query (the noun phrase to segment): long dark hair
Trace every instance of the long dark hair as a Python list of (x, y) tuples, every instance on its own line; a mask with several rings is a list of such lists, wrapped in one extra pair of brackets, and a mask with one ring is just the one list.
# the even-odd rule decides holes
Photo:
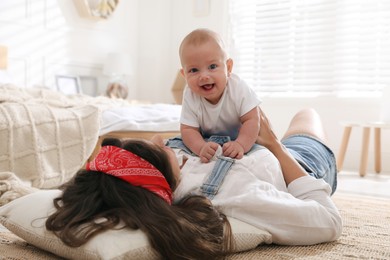
[[(151, 246), (165, 259), (203, 259), (217, 258), (223, 256), (232, 249), (231, 230), (229, 223), (225, 216), (216, 210), (208, 199), (202, 196), (190, 196), (170, 205), (161, 198), (146, 189), (133, 186), (113, 176), (97, 171), (80, 170), (73, 179), (62, 186), (63, 191), (62, 195), (53, 201), (57, 211), (48, 217), (46, 224), (46, 228), (54, 233), (66, 244), (73, 247), (81, 246), (94, 236), (104, 231), (115, 227), (122, 221), (126, 227), (133, 229), (141, 229), (147, 236)], [(160, 147), (141, 140), (135, 140), (122, 141), (110, 138), (103, 141), (102, 146), (109, 145), (115, 145), (138, 155), (153, 164), (165, 177), (172, 190), (176, 189), (177, 181), (174, 175), (166, 153)]]

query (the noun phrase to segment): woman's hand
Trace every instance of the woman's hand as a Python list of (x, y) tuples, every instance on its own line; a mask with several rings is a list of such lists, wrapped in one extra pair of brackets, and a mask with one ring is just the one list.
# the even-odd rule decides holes
[(270, 150), (272, 151), (275, 146), (280, 146), (280, 142), (273, 131), (272, 127), (268, 119), (263, 111), (259, 108), (260, 114), (260, 128), (259, 135), (256, 140), (256, 143), (264, 146)]
[(256, 142), (264, 146), (271, 151), (278, 160), (280, 164), (285, 182), (287, 186), (294, 180), (303, 176), (307, 175), (306, 171), (301, 167), (295, 159), (278, 139), (273, 131), (269, 121), (264, 113), (260, 108), (260, 128), (259, 135)]

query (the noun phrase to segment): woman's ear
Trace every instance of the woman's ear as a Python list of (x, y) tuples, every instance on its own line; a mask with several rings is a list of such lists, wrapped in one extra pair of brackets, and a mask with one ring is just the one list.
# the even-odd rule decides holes
[(227, 69), (228, 75), (229, 77), (232, 71), (233, 65), (233, 61), (230, 57), (226, 62)]

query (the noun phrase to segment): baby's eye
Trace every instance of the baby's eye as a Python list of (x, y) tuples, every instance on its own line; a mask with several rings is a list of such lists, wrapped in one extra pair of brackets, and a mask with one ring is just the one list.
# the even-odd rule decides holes
[(217, 65), (215, 64), (211, 64), (209, 67), (209, 69), (216, 69), (217, 67)]
[(195, 68), (191, 68), (190, 70), (189, 68), (189, 73), (194, 73), (198, 71), (199, 70)]

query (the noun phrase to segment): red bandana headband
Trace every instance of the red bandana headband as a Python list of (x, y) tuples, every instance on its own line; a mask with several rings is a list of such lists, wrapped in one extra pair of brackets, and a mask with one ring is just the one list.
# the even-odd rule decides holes
[(163, 174), (150, 163), (137, 155), (116, 146), (103, 146), (93, 161), (86, 164), (86, 169), (90, 170), (103, 172), (121, 179), (135, 186), (138, 186), (148, 190), (154, 193), (163, 199), (170, 205), (172, 202), (172, 191)]

